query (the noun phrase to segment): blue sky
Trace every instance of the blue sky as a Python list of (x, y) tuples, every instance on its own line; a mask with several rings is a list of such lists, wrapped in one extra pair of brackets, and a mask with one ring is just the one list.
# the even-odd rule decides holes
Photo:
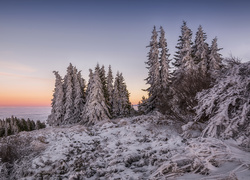
[(144, 80), (147, 76), (147, 70), (144, 63), (147, 59), (147, 46), (150, 40), (151, 32), (154, 25), (158, 28), (162, 25), (165, 30), (168, 46), (172, 57), (174, 53), (183, 20), (187, 21), (188, 26), (192, 29), (194, 35), (201, 24), (208, 37), (207, 41), (210, 45), (212, 40), (217, 35), (219, 47), (225, 48), (220, 52), (225, 57), (231, 53), (245, 61), (250, 61), (250, 1), (206, 0), (171, 0), (159, 0), (149, 1), (145, 0), (109, 1), (82, 1), (24, 0), (14, 1), (0, 0), (0, 81), (1, 85), (0, 96), (0, 105), (4, 105), (1, 100), (13, 102), (17, 99), (21, 101), (34, 101), (33, 105), (43, 100), (43, 104), (49, 104), (54, 86), (54, 77), (51, 71), (58, 70), (63, 77), (70, 62), (82, 71), (84, 78), (88, 80), (88, 68), (94, 68), (97, 62), (106, 66), (111, 64), (114, 76), (117, 70), (123, 73), (129, 89), (133, 103), (138, 102), (145, 93), (140, 90), (147, 87)]

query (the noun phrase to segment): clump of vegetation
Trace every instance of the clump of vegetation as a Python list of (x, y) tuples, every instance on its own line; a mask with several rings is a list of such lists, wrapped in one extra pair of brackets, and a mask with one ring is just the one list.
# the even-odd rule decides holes
[[(173, 59), (169, 58), (167, 42), (163, 28), (160, 26), (160, 36), (158, 39), (158, 32), (154, 26), (150, 42), (148, 47), (150, 48), (148, 55), (148, 59), (146, 63), (148, 71), (148, 76), (145, 80), (147, 85), (150, 85), (146, 90), (148, 93), (148, 98), (143, 97), (138, 107), (139, 112), (145, 114), (156, 111), (175, 117), (176, 119), (185, 123), (191, 120), (195, 115), (194, 107), (196, 107), (198, 102), (195, 98), (198, 92), (200, 92), (213, 86), (215, 81), (220, 75), (224, 67), (222, 62), (223, 58), (219, 52), (222, 49), (218, 47), (216, 36), (210, 45), (206, 42), (207, 36), (202, 27), (203, 26), (199, 26), (193, 43), (192, 32), (185, 21), (181, 27), (181, 31), (176, 48), (177, 50)], [(170, 64), (173, 64), (172, 71)]]
[(108, 69), (108, 73), (106, 73), (104, 65), (100, 66), (98, 63), (93, 71), (91, 68), (89, 71), (89, 79), (87, 87), (86, 84), (86, 80), (82, 78), (81, 71), (79, 71), (70, 63), (67, 69), (67, 73), (63, 79), (57, 71), (53, 71), (56, 77), (55, 84), (54, 92), (53, 94), (51, 114), (48, 116), (47, 123), (51, 126), (59, 126), (69, 124), (74, 124), (79, 123), (87, 125), (93, 125), (104, 119), (108, 119), (126, 117), (133, 115), (134, 112), (131, 103), (129, 99), (129, 94), (125, 80), (122, 73), (117, 72), (115, 79), (110, 64)]
[(0, 138), (0, 179), (15, 179), (11, 176), (14, 176), (17, 172), (15, 168), (21, 165), (20, 164), (25, 158), (29, 158), (31, 156), (36, 155), (40, 152), (38, 150), (34, 151), (31, 144), (32, 140), (31, 136), (23, 137), (18, 135), (14, 135), (12, 136), (4, 137)]
[(6, 120), (1, 120), (0, 118), (0, 137), (12, 135), (16, 134), (22, 131), (31, 131), (44, 128), (46, 127), (45, 123), (40, 122), (39, 120), (36, 122), (32, 121), (34, 120), (27, 119), (29, 120), (19, 119), (17, 117), (12, 117), (4, 119)]

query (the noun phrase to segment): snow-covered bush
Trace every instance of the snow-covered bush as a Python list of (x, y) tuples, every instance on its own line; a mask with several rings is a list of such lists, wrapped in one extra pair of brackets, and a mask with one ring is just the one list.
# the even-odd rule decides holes
[(204, 122), (208, 124), (203, 131), (202, 134), (203, 137), (209, 136), (211, 137), (234, 138), (239, 138), (242, 140), (242, 144), (246, 146), (250, 146), (249, 142), (250, 130), (250, 62), (241, 64), (237, 63), (229, 64), (230, 65), (225, 71), (221, 77), (217, 80), (215, 85), (211, 88), (203, 91), (197, 95), (198, 103), (196, 109), (196, 113), (195, 122)]

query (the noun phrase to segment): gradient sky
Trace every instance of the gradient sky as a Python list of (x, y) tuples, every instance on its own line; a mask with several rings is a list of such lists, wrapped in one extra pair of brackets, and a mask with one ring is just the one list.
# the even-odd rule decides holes
[(63, 77), (66, 72), (66, 68), (70, 62), (80, 70), (82, 70), (83, 77), (88, 81), (88, 68), (94, 68), (97, 62), (107, 68), (111, 63), (114, 76), (118, 70), (123, 73), (130, 93), (132, 103), (137, 103), (145, 93), (141, 90), (147, 87), (144, 80), (147, 76), (147, 70), (144, 63), (147, 59), (148, 50), (146, 47), (149, 43), (152, 29), (154, 25), (159, 29), (160, 25), (165, 29), (168, 46), (172, 57), (174, 53), (183, 19), (195, 34), (200, 23), (208, 37), (207, 41), (210, 45), (212, 40), (217, 35), (219, 47), (225, 48), (220, 52), (225, 58), (231, 54), (245, 61), (250, 61), (250, 1), (242, 0), (171, 0), (140, 0), (92, 1), (62, 0), (58, 1), (48, 0), (0, 0), (0, 106), (50, 106), (54, 85), (54, 79), (53, 70), (58, 70)]

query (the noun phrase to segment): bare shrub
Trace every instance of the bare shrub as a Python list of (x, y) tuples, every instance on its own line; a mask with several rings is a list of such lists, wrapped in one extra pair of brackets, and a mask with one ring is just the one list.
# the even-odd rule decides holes
[(31, 138), (21, 138), (18, 136), (8, 136), (10, 137), (2, 138), (0, 140), (0, 158), (2, 163), (13, 163), (17, 160), (27, 155), (31, 152), (31, 148), (30, 146), (31, 140), (28, 140)]
[(241, 64), (241, 60), (243, 60), (238, 57), (236, 57), (231, 54), (230, 53), (229, 57), (224, 58), (223, 60), (225, 64), (231, 68), (232, 67), (235, 65), (237, 65)]
[(0, 148), (0, 156), (1, 162), (6, 163), (11, 163), (11, 164), (16, 160), (20, 157), (19, 156), (16, 146), (12, 144), (6, 143), (5, 143), (1, 145)]

